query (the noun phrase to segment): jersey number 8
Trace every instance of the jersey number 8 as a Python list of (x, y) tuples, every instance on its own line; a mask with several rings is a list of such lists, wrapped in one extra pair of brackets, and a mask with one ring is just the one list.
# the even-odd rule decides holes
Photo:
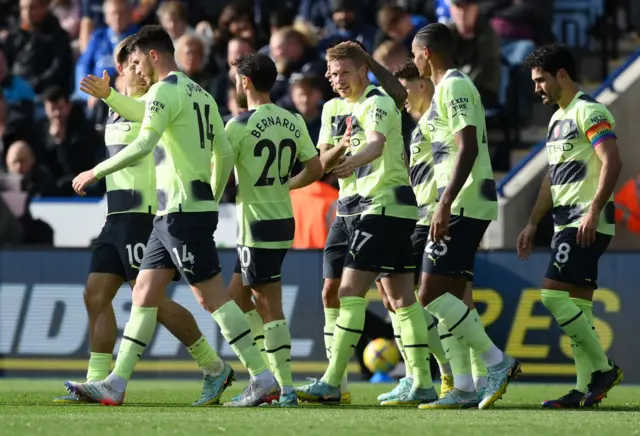
[[(267, 150), (267, 159), (265, 165), (261, 174), (254, 186), (258, 187), (263, 186), (273, 186), (275, 182), (275, 177), (268, 177), (269, 173), (272, 166), (277, 158), (278, 164), (278, 176), (281, 186), (288, 182), (296, 157), (296, 143), (291, 139), (284, 139), (279, 143), (278, 148), (270, 139), (263, 139), (258, 142), (254, 149), (254, 157), (262, 157), (265, 149)], [(284, 176), (282, 171), (283, 163), (282, 164), (283, 151), (288, 148), (290, 151), (289, 161)]]

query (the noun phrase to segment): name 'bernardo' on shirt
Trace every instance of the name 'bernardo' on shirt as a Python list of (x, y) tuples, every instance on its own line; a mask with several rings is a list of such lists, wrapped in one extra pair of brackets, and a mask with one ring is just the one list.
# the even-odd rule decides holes
[(285, 118), (281, 119), (281, 118), (277, 116), (275, 117), (267, 117), (261, 120), (257, 121), (255, 125), (256, 129), (252, 130), (251, 133), (255, 138), (260, 138), (263, 133), (270, 127), (277, 126), (288, 130), (293, 133), (296, 139), (299, 139), (301, 136), (301, 132), (296, 125)]

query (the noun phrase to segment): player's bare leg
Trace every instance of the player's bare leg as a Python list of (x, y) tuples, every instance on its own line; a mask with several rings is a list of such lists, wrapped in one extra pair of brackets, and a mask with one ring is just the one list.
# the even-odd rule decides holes
[(590, 407), (598, 404), (606, 397), (609, 390), (621, 382), (623, 378), (623, 371), (608, 359), (600, 343), (595, 329), (593, 313), (593, 294), (594, 290), (588, 287), (581, 287), (571, 284), (545, 278), (543, 282), (542, 301), (545, 306), (551, 313), (571, 340), (571, 348), (576, 366), (577, 378), (576, 388), (558, 399), (543, 402), (543, 407), (556, 408), (567, 408)]
[[(324, 334), (325, 347), (327, 358), (330, 361), (333, 341), (335, 331), (336, 321), (340, 313), (340, 303), (339, 290), (341, 281), (340, 278), (325, 278), (323, 284), (322, 297), (325, 319), (325, 323), (323, 332)], [(351, 404), (352, 400), (348, 387), (348, 369), (346, 369), (340, 383), (341, 397), (340, 404)]]

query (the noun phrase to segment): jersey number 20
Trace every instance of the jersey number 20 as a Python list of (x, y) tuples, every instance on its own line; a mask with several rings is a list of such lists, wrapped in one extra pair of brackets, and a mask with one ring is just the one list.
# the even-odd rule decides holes
[[(196, 112), (198, 122), (200, 143), (201, 148), (204, 149), (206, 145), (205, 141), (210, 144), (210, 149), (213, 150), (213, 140), (214, 138), (213, 125), (209, 124), (210, 106), (209, 104), (204, 105), (204, 121), (203, 119), (200, 107), (198, 103), (194, 101), (193, 108)], [(206, 137), (205, 134), (205, 122), (206, 124)]]
[[(284, 185), (289, 179), (296, 157), (296, 143), (291, 139), (284, 139), (279, 143), (278, 148), (270, 139), (263, 139), (258, 142), (254, 149), (254, 157), (262, 157), (265, 149), (267, 150), (267, 159), (265, 165), (261, 174), (254, 186), (273, 186), (275, 182), (275, 177), (268, 177), (271, 167), (277, 159), (278, 163), (278, 176), (280, 184)], [(290, 151), (290, 157), (284, 176), (282, 170), (282, 157), (283, 151), (288, 148)]]

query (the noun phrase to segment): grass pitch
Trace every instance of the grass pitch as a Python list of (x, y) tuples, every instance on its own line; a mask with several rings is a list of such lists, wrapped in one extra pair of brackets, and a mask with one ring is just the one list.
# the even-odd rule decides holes
[[(117, 434), (141, 436), (162, 435), (186, 435), (191, 436), (216, 434), (237, 435), (293, 435), (298, 436), (325, 435), (338, 436), (419, 435), (430, 434), (438, 436), (492, 435), (543, 436), (578, 434), (582, 435), (640, 435), (640, 387), (622, 386), (615, 388), (600, 408), (593, 410), (541, 410), (540, 401), (566, 393), (571, 386), (563, 385), (513, 384), (504, 398), (490, 411), (473, 410), (425, 411), (414, 408), (383, 408), (375, 402), (378, 394), (392, 388), (392, 385), (352, 383), (351, 388), (354, 404), (350, 406), (302, 406), (296, 409), (231, 409), (219, 407), (196, 408), (189, 405), (200, 395), (200, 384), (196, 381), (133, 381), (130, 385), (125, 405), (121, 407), (104, 407), (97, 405), (55, 405), (51, 398), (65, 393), (62, 381), (0, 379), (0, 432), (3, 436), (24, 435), (68, 436), (73, 435), (104, 436)], [(245, 386), (237, 383), (223, 395), (223, 400), (228, 400)]]

